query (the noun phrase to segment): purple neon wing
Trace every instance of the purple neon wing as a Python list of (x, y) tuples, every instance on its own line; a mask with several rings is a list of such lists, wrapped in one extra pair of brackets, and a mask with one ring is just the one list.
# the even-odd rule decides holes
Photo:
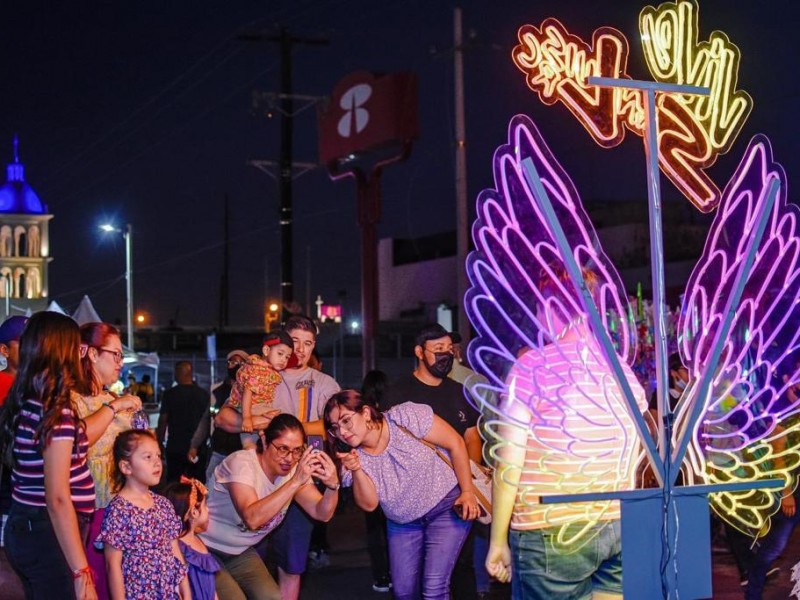
[[(571, 180), (549, 150), (534, 124), (525, 116), (515, 116), (509, 126), (509, 143), (496, 150), (494, 162), (495, 189), (484, 190), (478, 197), (477, 218), (472, 231), (476, 250), (468, 257), (468, 271), (472, 285), (466, 296), (466, 311), (477, 333), (468, 350), (471, 366), (487, 379), (468, 387), (472, 400), (481, 407), (484, 419), (485, 455), (496, 466), (503, 461), (503, 448), (525, 444), (527, 452), (522, 472), (523, 481), (536, 477), (536, 484), (520, 484), (519, 495), (526, 507), (536, 511), (538, 495), (619, 490), (630, 487), (630, 479), (639, 448), (634, 427), (617, 384), (588, 326), (578, 292), (569, 281), (557, 281), (553, 273), (564, 269), (554, 236), (543, 215), (540, 199), (524, 178), (522, 161), (531, 157), (579, 267), (589, 267), (598, 277), (592, 293), (606, 328), (614, 341), (639, 404), (644, 404), (644, 393), (628, 367), (634, 358), (636, 341), (630, 306), (619, 274), (603, 250)], [(614, 509), (609, 501), (583, 504), (551, 505), (543, 518), (549, 523), (563, 526), (552, 542), (565, 551), (574, 550), (589, 538), (577, 523), (593, 525)], [(556, 330), (554, 323), (579, 323), (585, 337), (578, 345), (560, 340), (563, 331)], [(545, 299), (538, 287), (544, 282), (558, 291)], [(514, 427), (526, 442), (511, 442), (507, 428)]]
[[(725, 190), (702, 255), (689, 280), (678, 326), (680, 354), (694, 381), (706, 370), (716, 331), (724, 320), (725, 309), (737, 275), (742, 269), (747, 248), (759, 218), (767, 219), (767, 226), (745, 284), (743, 295), (735, 310), (732, 325), (707, 399), (698, 399), (698, 386), (690, 385), (679, 412), (676, 433), (686, 428), (688, 412), (697, 401), (704, 402), (704, 411), (695, 428), (687, 456), (692, 468), (684, 470), (692, 480), (713, 483), (756, 480), (782, 476), (800, 465), (798, 449), (800, 404), (791, 388), (800, 382), (797, 364), (800, 333), (800, 241), (798, 234), (799, 207), (787, 202), (786, 177), (782, 167), (773, 161), (771, 146), (766, 136), (753, 137), (737, 170)], [(779, 495), (767, 491), (749, 490), (711, 494), (712, 505), (723, 519), (751, 534), (763, 529), (780, 505)], [(764, 215), (768, 184), (776, 179), (781, 184), (773, 209)]]

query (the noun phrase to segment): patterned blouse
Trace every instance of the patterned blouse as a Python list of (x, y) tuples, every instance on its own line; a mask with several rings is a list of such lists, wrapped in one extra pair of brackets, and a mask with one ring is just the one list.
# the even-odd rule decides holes
[[(118, 434), (132, 428), (131, 418), (132, 414), (129, 410), (117, 414), (101, 436), (94, 444), (90, 446), (87, 454), (88, 466), (95, 484), (96, 499), (95, 508), (105, 508), (110, 502), (113, 495), (111, 491), (111, 476), (113, 469), (113, 444)], [(73, 391), (73, 402), (80, 418), (85, 418), (99, 410), (104, 403), (113, 401), (114, 396), (107, 392), (94, 396), (82, 396)]]
[(252, 397), (251, 406), (259, 404), (267, 406), (271, 405), (274, 400), (276, 387), (282, 383), (281, 375), (261, 356), (254, 354), (249, 356), (247, 362), (241, 366), (237, 374), (235, 385), (233, 385), (228, 405), (241, 412), (241, 405), (245, 389), (250, 390)]

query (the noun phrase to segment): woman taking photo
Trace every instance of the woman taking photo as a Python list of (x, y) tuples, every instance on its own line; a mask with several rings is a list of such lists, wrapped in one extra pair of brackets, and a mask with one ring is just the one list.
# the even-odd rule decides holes
[[(352, 447), (349, 452), (337, 452), (337, 456), (352, 475), (354, 496), (358, 506), (370, 512), (380, 505), (386, 515), (391, 576), (395, 598), (399, 600), (424, 598), (449, 599), (449, 584), (452, 571), (473, 520), (479, 516), (479, 507), (473, 486), (466, 446), (462, 437), (427, 406), (408, 402), (396, 406), (383, 414), (354, 390), (346, 390), (333, 395), (325, 405), (324, 416), (329, 435)], [(450, 456), (453, 466), (448, 465), (424, 441), (444, 449)]]
[(22, 581), (27, 598), (62, 598), (84, 600), (95, 600), (97, 596), (88, 564), (81, 531), (86, 532), (94, 507), (94, 488), (86, 457), (89, 441), (85, 423), (79, 418), (71, 393), (81, 382), (78, 326), (71, 318), (52, 312), (40, 312), (30, 318), (20, 340), (18, 373), (10, 394), (13, 435), (12, 507), (5, 528), (5, 545), (10, 563)]
[(95, 486), (95, 510), (90, 529), (86, 551), (89, 564), (92, 570), (98, 597), (102, 600), (109, 598), (108, 584), (103, 550), (95, 547), (94, 542), (100, 532), (105, 510), (111, 499), (111, 475), (113, 471), (113, 445), (118, 434), (132, 428), (132, 414), (141, 409), (141, 399), (130, 394), (118, 397), (106, 389), (119, 380), (123, 359), (122, 347), (119, 331), (110, 324), (93, 322), (80, 326), (80, 353), (83, 376), (83, 384), (73, 398), (79, 417), (84, 420), (91, 445), (87, 453), (88, 464)]
[[(217, 573), (216, 584), (218, 598), (228, 600), (290, 598), (292, 594), (285, 589), (283, 594), (253, 547), (280, 525), (292, 501), (296, 501), (310, 517), (320, 521), (327, 521), (332, 517), (338, 501), (339, 482), (333, 461), (325, 454), (306, 446), (306, 437), (301, 422), (293, 416), (283, 413), (273, 418), (267, 428), (260, 436), (256, 449), (242, 450), (229, 455), (215, 470), (208, 483), (209, 493), (208, 502), (209, 518), (207, 530), (199, 535), (209, 549), (220, 561), (226, 570)], [(313, 484), (312, 476), (326, 486), (322, 495)], [(279, 581), (283, 582), (283, 571), (279, 569)]]

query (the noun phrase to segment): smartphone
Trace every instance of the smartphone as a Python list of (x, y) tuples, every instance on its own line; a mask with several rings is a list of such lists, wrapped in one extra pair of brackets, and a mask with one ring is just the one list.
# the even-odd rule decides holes
[(352, 447), (343, 441), (336, 437), (333, 441), (334, 450), (339, 453), (349, 453), (352, 449)]

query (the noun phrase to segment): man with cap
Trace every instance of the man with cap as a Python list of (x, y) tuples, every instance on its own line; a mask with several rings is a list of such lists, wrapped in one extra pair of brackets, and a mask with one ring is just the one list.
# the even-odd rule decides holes
[(0, 405), (1, 407), (4, 403), (15, 378), (17, 370), (19, 351), (19, 340), (28, 318), (24, 316), (11, 316), (4, 321), (0, 326), (0, 368), (4, 362), (6, 366), (0, 372)]
[(460, 343), (461, 339), (458, 333), (448, 331), (436, 322), (423, 327), (418, 333), (414, 350), (417, 361), (415, 371), (402, 377), (389, 386), (380, 409), (384, 411), (395, 405), (409, 401), (430, 406), (436, 415), (444, 420), (468, 441), (476, 437), (478, 413), (466, 400), (463, 385), (449, 378), (454, 362), (454, 343)]

